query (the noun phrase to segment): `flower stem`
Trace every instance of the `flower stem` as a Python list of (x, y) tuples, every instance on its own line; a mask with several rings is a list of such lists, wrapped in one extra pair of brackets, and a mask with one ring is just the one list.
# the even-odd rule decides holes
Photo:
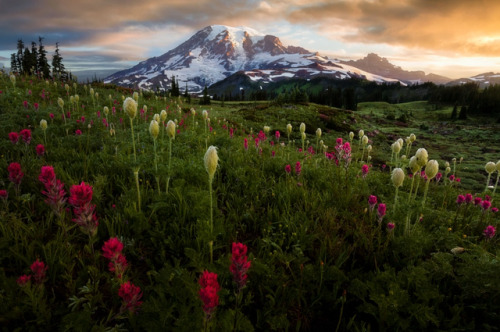
[(424, 195), (422, 203), (422, 207), (426, 206), (425, 205), (426, 198), (429, 186), (430, 181), (429, 178), (426, 182), (424, 191)]
[(133, 123), (133, 119), (131, 117), (130, 119), (131, 130), (132, 136), (133, 147), (134, 157), (134, 162), (136, 162), (137, 161), (136, 156), (135, 140), (134, 135)]
[(134, 171), (134, 175), (136, 184), (137, 195), (138, 203), (138, 211), (141, 211), (141, 197), (140, 193), (139, 178), (139, 171), (138, 169)]
[(171, 165), (172, 147), (172, 138), (169, 138), (169, 154), (168, 169), (168, 173), (166, 187), (166, 193), (168, 194), (170, 178), (171, 176)]
[[(212, 187), (212, 180), (213, 179), (209, 178), (209, 184), (210, 204), (210, 235), (212, 238), (213, 234), (213, 206)], [(213, 263), (213, 241), (211, 241), (209, 242), (210, 254), (210, 263)]]

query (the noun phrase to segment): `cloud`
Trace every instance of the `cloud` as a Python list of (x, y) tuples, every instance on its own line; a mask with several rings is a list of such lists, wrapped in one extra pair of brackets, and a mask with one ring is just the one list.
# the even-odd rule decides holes
[(352, 1), (336, 1), (320, 2), (313, 5), (298, 5), (289, 12), (287, 18), (292, 23), (312, 27), (333, 39), (340, 39), (346, 42), (353, 42), (369, 44), (382, 43), (416, 49), (424, 49), (470, 56), (498, 56), (500, 52), (500, 19), (500, 2), (493, 0), (486, 0), (471, 2), (467, 0), (442, 0), (438, 1), (412, 0), (401, 1), (397, 0), (356, 0)]

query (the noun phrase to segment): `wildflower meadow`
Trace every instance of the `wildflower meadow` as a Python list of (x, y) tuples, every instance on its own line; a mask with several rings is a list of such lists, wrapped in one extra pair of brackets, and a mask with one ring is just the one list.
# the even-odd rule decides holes
[(428, 109), (423, 101), (396, 106), (411, 113), (410, 122), (401, 124), (384, 116), (391, 104), (364, 103), (355, 112), (312, 104), (273, 105), (269, 102), (226, 102), (200, 106), (196, 98), (186, 99), (99, 83), (81, 84), (31, 76), (0, 74), (0, 325), (3, 331), (399, 331), (495, 331), (500, 327), (500, 273), (498, 228), (500, 219), (500, 126), (474, 119), (462, 123), (446, 124), (440, 116), (449, 111)]

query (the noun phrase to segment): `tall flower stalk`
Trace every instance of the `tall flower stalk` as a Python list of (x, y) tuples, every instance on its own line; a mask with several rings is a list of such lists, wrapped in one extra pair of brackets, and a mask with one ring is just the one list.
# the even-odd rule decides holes
[(166, 186), (166, 192), (168, 193), (169, 189), (169, 185), (171, 174), (171, 167), (172, 147), (172, 141), (175, 139), (176, 127), (175, 123), (171, 120), (169, 120), (167, 124), (167, 134), (169, 138), (169, 151), (168, 168), (168, 172)]
[(134, 175), (136, 186), (137, 195), (138, 211), (141, 211), (141, 198), (139, 180), (139, 168), (138, 166), (135, 170), (134, 168)]
[(486, 192), (488, 188), (490, 181), (492, 173), (494, 173), (496, 170), (496, 164), (493, 162), (488, 162), (485, 166), (485, 170), (487, 171), (488, 175), (488, 177), (486, 183), (485, 189), (484, 191)]
[(157, 140), (159, 133), (159, 125), (157, 121), (156, 120), (152, 120), (150, 124), (149, 130), (152, 137), (153, 137), (154, 149), (154, 159), (155, 175), (157, 186), (158, 194), (160, 194), (160, 184), (158, 172), (157, 159)]
[[(207, 150), (204, 159), (205, 168), (208, 174), (209, 191), (210, 199), (210, 222), (209, 227), (211, 236), (213, 236), (213, 201), (212, 186), (214, 175), (216, 171), (218, 164), (218, 160), (219, 160), (217, 152), (217, 148), (211, 145)], [(213, 263), (213, 240), (209, 241), (210, 257), (210, 262)]]
[(130, 121), (131, 130), (132, 136), (133, 149), (134, 157), (134, 162), (137, 162), (136, 153), (133, 123), (133, 121), (137, 114), (137, 102), (133, 99), (129, 97), (127, 98), (126, 98), (123, 104), (123, 108), (126, 113), (128, 114)]
[(393, 210), (396, 211), (398, 196), (399, 187), (403, 184), (405, 177), (404, 171), (400, 168), (395, 168), (392, 172), (391, 179), (393, 183), (393, 184), (396, 188), (395, 193), (395, 197)]
[(424, 195), (422, 203), (422, 206), (426, 205), (425, 204), (426, 199), (430, 181), (436, 176), (439, 170), (439, 165), (437, 161), (435, 160), (430, 160), (427, 164), (425, 169), (425, 173), (427, 178), (424, 191)]

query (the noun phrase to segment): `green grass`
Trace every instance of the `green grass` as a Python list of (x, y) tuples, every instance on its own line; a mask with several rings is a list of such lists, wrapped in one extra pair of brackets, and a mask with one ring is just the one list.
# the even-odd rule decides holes
[[(478, 116), (465, 121), (448, 121), (452, 109), (434, 110), (425, 101), (394, 105), (383, 103), (361, 103), (354, 112), (313, 104), (286, 105), (281, 108), (268, 102), (226, 102), (203, 106), (145, 93), (139, 97), (139, 106), (148, 105), (148, 112), (133, 121), (138, 162), (134, 162), (129, 120), (121, 109), (123, 99), (133, 92), (104, 85), (92, 86), (100, 96), (94, 104), (82, 85), (76, 87), (81, 100), (64, 125), (56, 98), (70, 99), (60, 82), (47, 84), (34, 77), (18, 77), (15, 90), (6, 75), (0, 75), (0, 190), (5, 189), (9, 198), (0, 201), (0, 322), (4, 330), (202, 330), (206, 319), (199, 295), (199, 277), (205, 269), (218, 274), (219, 304), (208, 323), (211, 331), (257, 331), (414, 330), (493, 330), (500, 324), (498, 235), (489, 240), (482, 234), (487, 225), (498, 227), (500, 214), (474, 205), (456, 205), (457, 195), (469, 193), (485, 198), (485, 162), (500, 160), (498, 125)], [(464, 158), (457, 168), (460, 184), (443, 179), (439, 183), (431, 182), (426, 204), (422, 206), (424, 183), (420, 183), (417, 198), (409, 198), (411, 180), (406, 177), (394, 208), (395, 189), (389, 175), (392, 142), (416, 134), (410, 156), (419, 148), (426, 147), (430, 159), (438, 159), (441, 173), (447, 160)], [(45, 201), (44, 188), (38, 178), (43, 165), (52, 165), (68, 196), (72, 186), (84, 182), (93, 186), (92, 203), (99, 221), (97, 235), (90, 237), (72, 221), (76, 213), (66, 201), (65, 212), (58, 217)], [(322, 154), (300, 152), (300, 123), (306, 123), (307, 146), (316, 149), (316, 128), (322, 128), (322, 139), (333, 154), (338, 137), (349, 142), (349, 132), (353, 130), (352, 160), (346, 167), (343, 158), (338, 166)], [(179, 128), (172, 146), (171, 177), (168, 194), (165, 189), (168, 170), (168, 137), (161, 131), (158, 140), (158, 174), (153, 164), (153, 140), (148, 130), (151, 118), (165, 108), (168, 120), (178, 120)], [(245, 243), (251, 263), (246, 287), (239, 292), (230, 270), (232, 242)], [(124, 245), (123, 253), (129, 264), (121, 279), (108, 269), (109, 260), (103, 257), (103, 244), (116, 235)], [(218, 147), (219, 165), (213, 181), (213, 230), (211, 226), (208, 178), (203, 159), (209, 145)], [(141, 288), (143, 303), (135, 314), (128, 311), (117, 291), (127, 280)], [(37, 259), (49, 265), (44, 282), (20, 286), (15, 283), (19, 275), (33, 275), (29, 266)], [(373, 147), (370, 172), (362, 178), (358, 131), (363, 129)], [(24, 176), (18, 190), (10, 180), (7, 168), (11, 162), (20, 162)], [(12, 144), (7, 135), (27, 128), (32, 130), (32, 142)], [(367, 202), (371, 194), (387, 207), (387, 213), (379, 224), (376, 209), (371, 211)], [(39, 123), (43, 119), (48, 120), (46, 154), (37, 157), (34, 146), (45, 142)], [(116, 106), (116, 114), (111, 109), (106, 122), (116, 130), (113, 136), (103, 122), (102, 107)], [(266, 141), (255, 147), (255, 137), (266, 126), (272, 127)], [(201, 110), (208, 109), (212, 130), (206, 136)], [(138, 169), (141, 204), (139, 209), (134, 171)], [(286, 125), (293, 125), (292, 142), (287, 142)], [(301, 175), (294, 174), (297, 161), (301, 163)], [(274, 137), (276, 129), (281, 132), (280, 146)], [(493, 196), (493, 206), (498, 206), (500, 194)], [(213, 263), (208, 245), (213, 240)], [(392, 232), (385, 226), (390, 222), (396, 224)], [(197, 109), (194, 122), (189, 109)], [(463, 248), (463, 253), (451, 253), (457, 247)], [(291, 165), (292, 172), (288, 175), (284, 166)], [(407, 113), (406, 123), (397, 119)], [(244, 138), (248, 140), (249, 150), (244, 149)], [(160, 176), (160, 194), (155, 177)]]

